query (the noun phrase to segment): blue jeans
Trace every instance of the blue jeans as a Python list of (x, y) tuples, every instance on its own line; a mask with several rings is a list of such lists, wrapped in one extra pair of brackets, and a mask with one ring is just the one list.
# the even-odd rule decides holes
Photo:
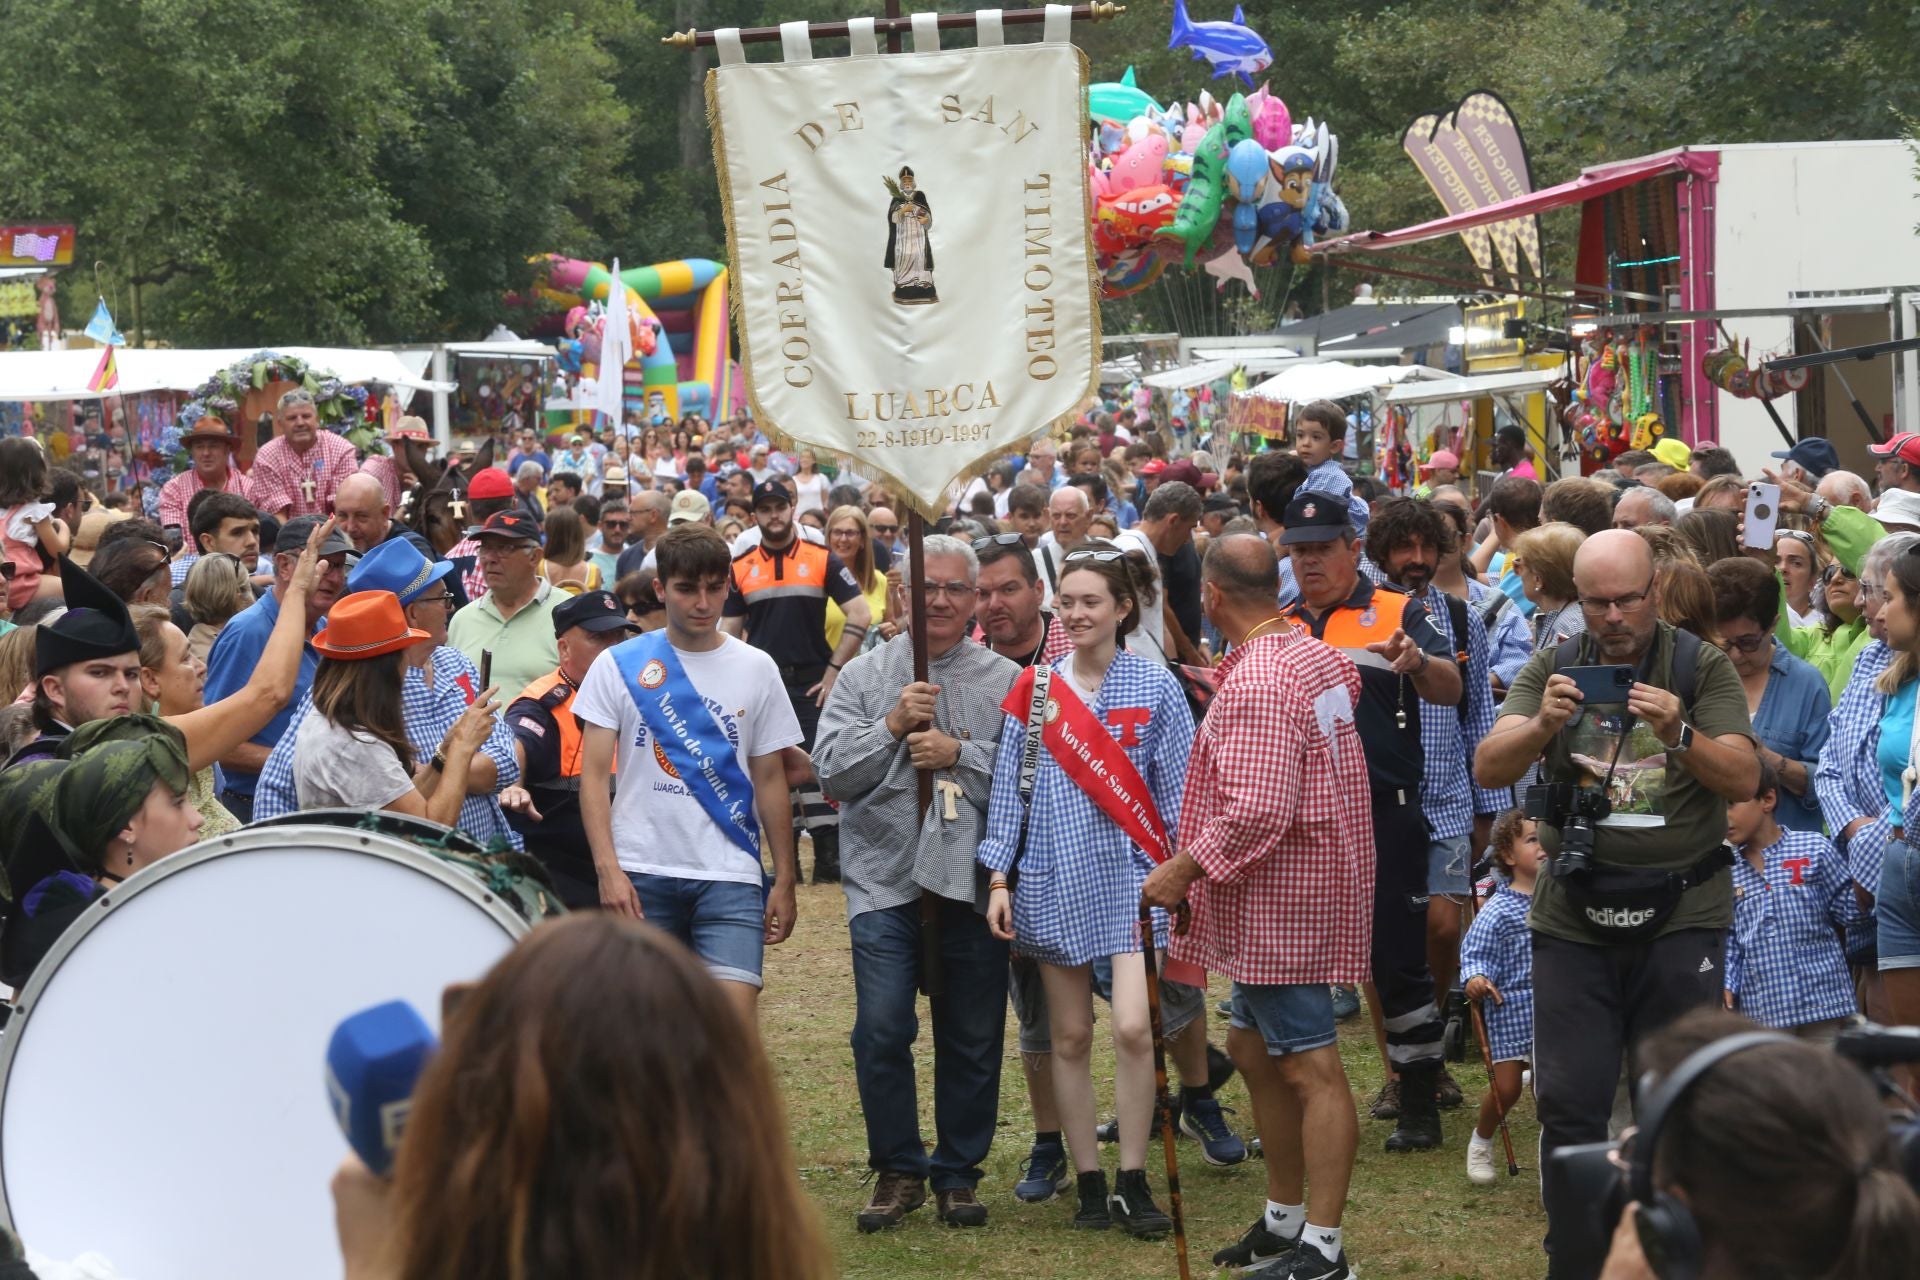
[(976, 1186), (996, 1128), (1006, 1010), (1009, 945), (992, 937), (983, 918), (968, 904), (939, 899), (940, 933), (944, 963), (944, 994), (931, 999), (934, 1052), (934, 1109), (937, 1143), (930, 1160), (919, 1127), (913, 1048), (919, 1028), (916, 1006), (920, 943), (920, 905), (916, 902), (855, 915), (849, 923), (858, 1009), (851, 1039), (858, 1089), (868, 1137), (870, 1168), (930, 1179), (934, 1191)]
[(742, 882), (702, 880), (627, 872), (648, 922), (674, 936), (705, 962), (714, 978), (762, 988), (766, 888)]
[(1898, 839), (1889, 841), (1884, 854), (1875, 908), (1878, 937), (1879, 969), (1884, 970), (1920, 968), (1920, 851)]

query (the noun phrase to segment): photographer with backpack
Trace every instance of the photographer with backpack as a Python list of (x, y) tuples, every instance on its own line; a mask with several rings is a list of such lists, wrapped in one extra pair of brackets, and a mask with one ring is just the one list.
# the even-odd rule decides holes
[[(1537, 1016), (1534, 1047), (1544, 1168), (1558, 1146), (1603, 1141), (1624, 1054), (1648, 1034), (1694, 1006), (1719, 1003), (1732, 901), (1726, 804), (1753, 796), (1759, 773), (1744, 691), (1726, 655), (1659, 620), (1659, 590), (1648, 545), (1632, 532), (1608, 530), (1589, 537), (1575, 558), (1574, 577), (1586, 633), (1534, 656), (1515, 681), (1496, 724), (1475, 754), (1476, 781), (1487, 788), (1513, 784), (1542, 756), (1541, 785), (1528, 788), (1525, 806), (1551, 859), (1530, 907)], [(1556, 1252), (1551, 1214), (1547, 1242), (1553, 1280), (1598, 1275), (1599, 1258)]]

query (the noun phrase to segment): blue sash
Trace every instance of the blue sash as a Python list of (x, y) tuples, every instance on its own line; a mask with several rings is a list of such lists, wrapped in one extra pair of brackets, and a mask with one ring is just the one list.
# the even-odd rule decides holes
[(620, 644), (610, 651), (625, 687), (655, 739), (666, 763), (710, 816), (734, 842), (758, 862), (761, 854), (753, 784), (742, 770), (732, 743), (689, 679), (663, 628)]

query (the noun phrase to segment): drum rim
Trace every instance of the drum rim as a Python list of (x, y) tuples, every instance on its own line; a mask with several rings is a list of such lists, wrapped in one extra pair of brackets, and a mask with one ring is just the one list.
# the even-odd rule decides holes
[[(93, 901), (63, 933), (38, 964), (26, 985), (17, 992), (12, 1013), (0, 1037), (0, 1128), (3, 1124), (13, 1065), (41, 994), (73, 950), (127, 898), (188, 870), (236, 853), (249, 851), (264, 843), (281, 847), (298, 838), (352, 852), (368, 853), (412, 868), (451, 885), (502, 926), (515, 944), (529, 933), (532, 926), (483, 883), (400, 836), (374, 829), (337, 825), (288, 824), (269, 827), (245, 827), (199, 843), (151, 864)], [(8, 1192), (4, 1142), (0, 1142), (0, 1225), (18, 1235)]]

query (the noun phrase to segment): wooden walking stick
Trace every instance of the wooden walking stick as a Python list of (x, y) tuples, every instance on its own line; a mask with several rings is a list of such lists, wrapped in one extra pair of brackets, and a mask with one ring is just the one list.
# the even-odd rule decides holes
[(1489, 1088), (1493, 1093), (1497, 1114), (1498, 1128), (1502, 1138), (1509, 1176), (1518, 1176), (1520, 1171), (1516, 1161), (1512, 1142), (1506, 1119), (1506, 1109), (1500, 1103), (1498, 1089), (1494, 1079), (1494, 1065), (1491, 1055), (1490, 1044), (1480, 1001), (1468, 1001), (1488, 1074)]
[(1191, 1280), (1177, 1160), (1176, 1139), (1172, 1116), (1172, 1101), (1169, 1093), (1164, 1034), (1158, 986), (1158, 968), (1153, 930), (1152, 907), (1143, 897), (1139, 911), (1146, 971), (1146, 982), (1155, 1074), (1156, 1104), (1164, 1151), (1168, 1192), (1180, 1279)]

